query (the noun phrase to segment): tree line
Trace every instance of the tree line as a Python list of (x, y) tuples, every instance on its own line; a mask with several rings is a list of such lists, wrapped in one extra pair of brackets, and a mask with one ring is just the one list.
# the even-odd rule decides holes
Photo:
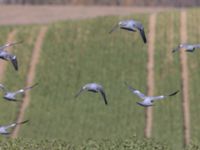
[(106, 5), (111, 6), (109, 5), (124, 6), (173, 6), (177, 7), (192, 6), (198, 6), (200, 5), (200, 1), (198, 0), (0, 0), (0, 4), (10, 4), (33, 5), (73, 5)]

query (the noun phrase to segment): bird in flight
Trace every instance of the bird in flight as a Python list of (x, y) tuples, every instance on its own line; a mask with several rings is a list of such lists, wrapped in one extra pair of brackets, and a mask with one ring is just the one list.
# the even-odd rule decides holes
[(16, 127), (18, 125), (23, 124), (28, 122), (30, 120), (26, 120), (21, 122), (15, 123), (13, 123), (9, 125), (4, 126), (0, 126), (0, 134), (5, 135), (9, 135), (11, 132), (8, 131), (8, 129)]
[(147, 96), (142, 93), (138, 90), (133, 88), (134, 87), (129, 86), (125, 81), (126, 86), (128, 87), (130, 91), (144, 101), (137, 102), (137, 104), (139, 104), (141, 106), (145, 107), (152, 106), (154, 101), (159, 100), (161, 100), (167, 98), (167, 97), (176, 95), (179, 91), (176, 91), (168, 95), (152, 96)]
[(20, 101), (15, 97), (19, 94), (20, 94), (24, 95), (27, 90), (30, 90), (37, 85), (39, 84), (37, 83), (33, 85), (32, 86), (21, 89), (13, 92), (8, 91), (3, 84), (0, 84), (0, 89), (2, 89), (4, 93), (4, 94), (3, 98), (9, 101)]
[(20, 42), (10, 43), (6, 44), (2, 46), (0, 46), (0, 58), (7, 61), (10, 61), (13, 65), (16, 71), (17, 69), (18, 71), (18, 64), (17, 57), (14, 55), (5, 50), (6, 48), (14, 45), (17, 44), (21, 43), (21, 40)]
[(85, 85), (84, 85), (76, 95), (75, 97), (78, 97), (83, 91), (87, 91), (96, 93), (100, 93), (101, 94), (106, 105), (108, 104), (107, 100), (106, 95), (103, 88), (100, 84), (94, 83), (89, 83)]
[(109, 33), (111, 33), (117, 29), (119, 27), (121, 29), (127, 30), (129, 31), (136, 32), (138, 30), (142, 38), (144, 43), (147, 43), (147, 41), (145, 33), (144, 28), (141, 22), (133, 20), (123, 20), (125, 21), (121, 21), (111, 29)]
[(173, 53), (180, 50), (181, 49), (183, 49), (187, 52), (194, 52), (194, 50), (200, 48), (200, 44), (179, 44), (177, 47), (172, 50)]

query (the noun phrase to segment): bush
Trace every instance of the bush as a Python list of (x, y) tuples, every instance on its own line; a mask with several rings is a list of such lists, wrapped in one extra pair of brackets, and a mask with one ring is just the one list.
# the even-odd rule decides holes
[(79, 145), (76, 145), (66, 141), (57, 139), (55, 140), (35, 140), (22, 138), (14, 139), (9, 139), (1, 140), (0, 143), (0, 149), (2, 150), (6, 150), (10, 149), (15, 150), (21, 149), (19, 150), (166, 150), (170, 149), (167, 146), (153, 140), (144, 139), (140, 139), (140, 140), (135, 137), (130, 137), (132, 138), (122, 139), (113, 140), (107, 139), (96, 140), (90, 139), (86, 140), (86, 141)]

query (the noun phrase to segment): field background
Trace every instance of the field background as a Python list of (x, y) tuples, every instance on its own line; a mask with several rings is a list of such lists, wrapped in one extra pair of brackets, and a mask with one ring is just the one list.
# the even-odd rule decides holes
[[(4, 44), (9, 33), (16, 29), (15, 41), (24, 41), (23, 43), (12, 48), (19, 59), (19, 72), (15, 72), (12, 65), (8, 62), (2, 83), (6, 85), (11, 91), (26, 86), (27, 74), (31, 57), (40, 28), (44, 26), (48, 28), (42, 47), (34, 81), (39, 82), (39, 86), (31, 91), (31, 99), (24, 118), (27, 118), (31, 120), (29, 124), (22, 126), (18, 137), (40, 139), (62, 139), (78, 144), (89, 138), (100, 139), (110, 138), (108, 139), (125, 138), (136, 136), (140, 139), (144, 138), (145, 117), (144, 113), (145, 109), (135, 104), (138, 98), (131, 93), (124, 84), (125, 81), (145, 93), (147, 92), (146, 83), (147, 69), (146, 71), (147, 59), (147, 45), (143, 44), (142, 40), (138, 33), (131, 33), (120, 30), (110, 35), (108, 32), (119, 20), (130, 18), (141, 21), (144, 25), (147, 36), (149, 32), (149, 17), (153, 9), (146, 13), (125, 14), (122, 16), (117, 15), (107, 16), (103, 16), (78, 20), (51, 21), (40, 24), (29, 21), (29, 25), (4, 24), (0, 26), (0, 42)], [(156, 22), (155, 53), (154, 59), (155, 63), (154, 67), (155, 81), (155, 96), (164, 93), (168, 93), (174, 90), (181, 89), (179, 54), (177, 53), (172, 54), (170, 50), (180, 42), (180, 9), (172, 9), (161, 11), (158, 8)], [(181, 106), (181, 95), (179, 94), (174, 97), (167, 100), (156, 103), (154, 110), (153, 132), (152, 135), (153, 139), (169, 145), (170, 149), (182, 149), (183, 143), (183, 114)], [(198, 116), (200, 110), (198, 105), (199, 63), (199, 54), (198, 50), (191, 54), (187, 52), (188, 60), (191, 127), (191, 136), (193, 141), (198, 142), (200, 130), (199, 125), (200, 120)], [(194, 43), (198, 43), (200, 35), (200, 29), (198, 25), (200, 22), (199, 14), (200, 10), (197, 8), (193, 9), (187, 9), (187, 16), (188, 42)], [(104, 86), (108, 99), (109, 106), (105, 106), (100, 95), (91, 93), (84, 93), (75, 100), (74, 96), (84, 84), (89, 82), (95, 82), (100, 83)], [(9, 103), (2, 99), (0, 106), (1, 114), (1, 124), (7, 124), (17, 119), (20, 103)]]

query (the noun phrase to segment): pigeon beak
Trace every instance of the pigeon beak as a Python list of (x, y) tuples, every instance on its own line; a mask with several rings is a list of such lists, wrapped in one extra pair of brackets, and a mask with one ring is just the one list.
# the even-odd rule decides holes
[(11, 60), (12, 63), (16, 71), (17, 70), (18, 72), (18, 62), (16, 58), (16, 56), (13, 56)]
[(118, 27), (118, 24), (114, 26), (109, 32), (109, 34), (110, 34), (115, 31)]

